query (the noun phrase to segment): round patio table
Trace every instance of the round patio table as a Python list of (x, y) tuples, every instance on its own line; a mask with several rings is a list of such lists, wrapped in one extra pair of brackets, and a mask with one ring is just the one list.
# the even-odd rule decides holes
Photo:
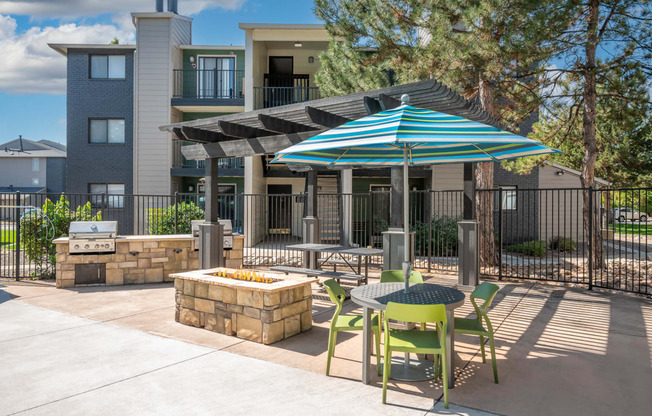
[[(410, 285), (409, 293), (404, 292), (404, 283), (380, 283), (356, 287), (351, 292), (351, 298), (353, 302), (363, 307), (363, 364), (362, 381), (366, 384), (370, 384), (371, 364), (371, 316), (374, 310), (385, 310), (388, 302), (393, 302), (405, 304), (425, 305), (444, 304), (446, 308), (447, 322), (446, 346), (447, 350), (447, 366), (449, 389), (454, 387), (454, 310), (464, 304), (465, 296), (460, 290), (435, 284), (423, 283)], [(415, 372), (423, 374), (424, 368), (408, 368), (399, 373), (398, 378), (404, 377), (408, 379), (420, 379), (413, 376)], [(392, 378), (396, 378), (394, 373), (396, 365), (392, 369)], [(406, 364), (410, 362), (408, 357), (405, 362)]]

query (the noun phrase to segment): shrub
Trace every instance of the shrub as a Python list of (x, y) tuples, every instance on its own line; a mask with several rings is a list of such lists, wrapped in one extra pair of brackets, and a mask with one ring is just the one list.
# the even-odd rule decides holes
[(576, 242), (571, 238), (565, 238), (557, 236), (550, 239), (548, 247), (552, 250), (557, 250), (563, 252), (568, 252), (572, 251), (576, 249)]
[(411, 231), (415, 231), (415, 250), (418, 255), (428, 255), (428, 244), (430, 244), (432, 256), (456, 256), (458, 252), (458, 227), (457, 223), (459, 219), (455, 217), (445, 216), (440, 216), (436, 213), (430, 223), (418, 221), (411, 227)]
[(50, 199), (46, 200), (41, 210), (36, 210), (20, 218), (20, 229), (21, 247), (28, 259), (36, 265), (35, 275), (43, 277), (52, 277), (56, 269), (56, 248), (52, 240), (68, 235), (70, 221), (102, 221), (102, 213), (98, 212), (93, 216), (90, 201), (71, 211), (69, 202), (63, 194), (55, 204)]
[(507, 251), (524, 254), (524, 255), (538, 257), (542, 257), (546, 255), (547, 250), (545, 241), (532, 240), (525, 242), (511, 245), (507, 245), (505, 248)]
[[(186, 202), (184, 201), (164, 208), (148, 210), (148, 220), (147, 227), (149, 235), (191, 234), (191, 220), (200, 220), (205, 218), (205, 214), (203, 210), (192, 202)], [(177, 227), (175, 228), (175, 219)]]

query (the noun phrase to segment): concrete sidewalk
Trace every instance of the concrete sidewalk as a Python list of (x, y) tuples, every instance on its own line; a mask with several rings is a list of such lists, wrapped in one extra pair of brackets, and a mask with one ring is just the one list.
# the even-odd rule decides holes
[[(171, 414), (242, 415), (260, 414), (271, 415), (294, 414), (327, 415), (339, 414), (374, 415), (424, 415), (432, 409), (404, 407), (394, 405), (382, 406), (379, 388), (360, 383), (294, 368), (172, 339), (157, 336), (120, 326), (46, 309), (14, 300), (0, 287), (0, 415), (116, 415)], [(434, 412), (452, 415), (484, 415), (489, 414), (453, 406), (448, 411), (440, 404)]]

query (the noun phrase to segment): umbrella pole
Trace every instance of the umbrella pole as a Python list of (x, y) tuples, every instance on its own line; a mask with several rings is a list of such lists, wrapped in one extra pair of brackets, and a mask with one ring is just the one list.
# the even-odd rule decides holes
[(405, 293), (409, 293), (409, 278), (411, 271), (409, 243), (409, 181), (408, 158), (408, 149), (406, 145), (403, 150), (403, 201), (404, 231), (404, 259), (402, 266), (405, 284)]

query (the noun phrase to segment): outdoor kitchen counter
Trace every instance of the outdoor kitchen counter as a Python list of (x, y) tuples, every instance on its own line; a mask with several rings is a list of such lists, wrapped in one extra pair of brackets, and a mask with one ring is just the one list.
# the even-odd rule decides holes
[(297, 275), (288, 276), (265, 271), (255, 272), (270, 278), (279, 280), (272, 283), (255, 282), (223, 277), (212, 276), (212, 273), (223, 270), (235, 273), (235, 269), (216, 268), (169, 275), (175, 278), (175, 320), (180, 323), (265, 344), (271, 344), (312, 328), (312, 285), (318, 279)]
[[(178, 234), (174, 235), (138, 235), (116, 236), (116, 242), (121, 241), (138, 242), (143, 241), (159, 241), (163, 240), (167, 241), (172, 240), (185, 240), (192, 241), (193, 239), (192, 234)], [(52, 241), (56, 244), (61, 244), (69, 242), (69, 237), (61, 237)]]

